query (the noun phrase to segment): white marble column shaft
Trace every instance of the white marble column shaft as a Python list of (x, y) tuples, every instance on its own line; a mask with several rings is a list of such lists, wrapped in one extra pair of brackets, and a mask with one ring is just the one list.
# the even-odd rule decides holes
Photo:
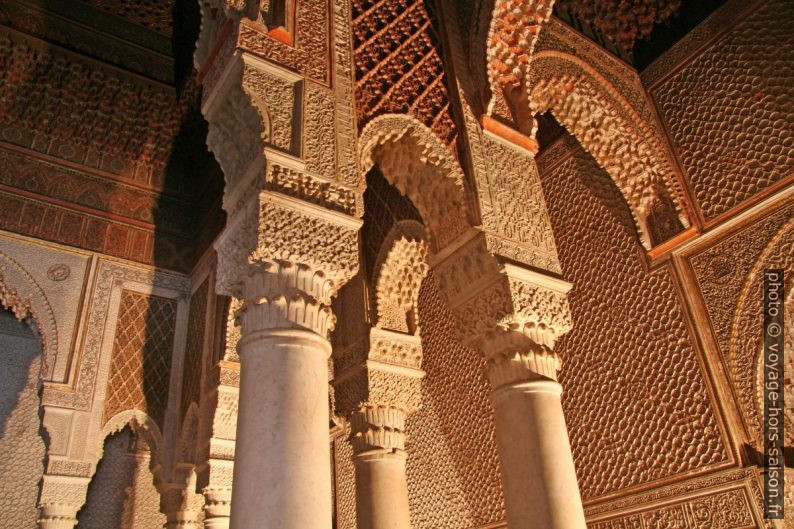
[(330, 353), (330, 344), (326, 339), (309, 330), (289, 329), (260, 330), (247, 334), (244, 324), (239, 349), (241, 361), (240, 392), (230, 525), (232, 529), (330, 529), (332, 508), (330, 462), (327, 358)]
[(540, 378), (509, 383), (495, 389), (491, 396), (495, 414), (496, 432), (507, 512), (508, 528), (513, 529), (586, 529), (585, 520), (567, 431), (561, 403), (561, 385), (552, 379)]
[(411, 529), (407, 482), (405, 470), (406, 462), (406, 454), (402, 451), (373, 450), (353, 456), (356, 476), (356, 506), (358, 529)]

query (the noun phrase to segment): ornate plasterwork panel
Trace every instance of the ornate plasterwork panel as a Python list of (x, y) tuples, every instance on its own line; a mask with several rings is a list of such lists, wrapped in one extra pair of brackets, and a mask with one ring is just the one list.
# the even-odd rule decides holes
[(791, 262), (792, 227), (790, 219), (794, 216), (794, 207), (790, 203), (691, 255), (689, 260), (700, 288), (721, 355), (726, 366), (752, 441), (760, 448), (759, 441), (762, 434), (762, 407), (758, 397), (762, 335), (756, 330), (761, 328), (763, 315), (762, 276), (764, 268), (783, 268), (788, 271), (794, 266)]
[(355, 97), (359, 127), (363, 128), (371, 119), (384, 114), (409, 114), (430, 129), (444, 145), (452, 146), (458, 133), (450, 110), (450, 102), (439, 41), (433, 22), (433, 17), (423, 0), (380, 0), (375, 2), (354, 0), (352, 4), (353, 24), (352, 28), (355, 63)]
[(119, 312), (104, 411), (105, 422), (119, 412), (129, 409), (139, 409), (155, 419), (162, 431), (168, 395), (171, 362), (173, 353), (177, 303), (173, 300), (127, 291), (122, 291)]
[(563, 404), (584, 504), (614, 494), (624, 494), (639, 487), (667, 482), (684, 474), (707, 471), (731, 462), (719, 416), (714, 408), (701, 367), (686, 326), (684, 315), (671, 272), (667, 266), (648, 272), (638, 254), (626, 206), (612, 180), (593, 159), (581, 151), (541, 177), (563, 271), (574, 286), (569, 295), (573, 329), (558, 340), (555, 350), (563, 358), (560, 380), (564, 388)]
[(327, 180), (273, 162), (268, 164), (268, 169), (265, 176), (264, 189), (274, 191), (312, 203), (336, 211), (353, 216), (358, 215), (362, 208), (360, 194), (353, 191), (348, 188)]
[(486, 165), (482, 173), (488, 178), (487, 185), (479, 186), (481, 215), (484, 229), (496, 235), (488, 238), (488, 248), (494, 253), (533, 266), (559, 274), (560, 270), (554, 239), (535, 163), (527, 154), (484, 134), (481, 139)]
[(3, 82), (0, 91), (0, 180), (4, 202), (9, 204), (0, 217), (3, 228), (23, 234), (185, 272), (196, 262), (192, 240), (202, 228), (202, 211), (213, 211), (206, 197), (213, 193), (211, 181), (214, 165), (203, 146), (205, 126), (197, 109), (199, 89), (194, 80), (188, 82), (180, 98), (176, 98), (172, 87), (131, 74), (3, 27), (0, 31)]
[(763, 503), (762, 491), (756, 473), (751, 469), (722, 472), (708, 477), (689, 480), (677, 485), (657, 488), (651, 491), (586, 508), (589, 529), (645, 529), (674, 527), (684, 529), (727, 529), (771, 527), (770, 523), (764, 523), (760, 516)]
[[(793, 162), (791, 144), (794, 133), (791, 117), (793, 111), (794, 91), (790, 66), (794, 58), (794, 45), (788, 37), (787, 21), (794, 17), (794, 5), (785, 1), (762, 2), (758, 7), (735, 21), (732, 29), (698, 53), (688, 57), (683, 65), (648, 89), (675, 144), (699, 208), (706, 219), (714, 218), (789, 177)], [(732, 22), (720, 20), (720, 30)]]
[(68, 368), (73, 351), (73, 344), (79, 321), (84, 284), (89, 264), (89, 257), (86, 253), (43, 244), (9, 234), (0, 234), (0, 304), (11, 308), (20, 319), (30, 315), (35, 321), (36, 331), (43, 343), (42, 377), (45, 381), (64, 382), (68, 379)]
[[(174, 67), (169, 37), (149, 31), (143, 27), (132, 27), (125, 22), (99, 10), (84, 5), (80, 10), (74, 10), (70, 2), (60, 1), (43, 3), (23, 0), (14, 2), (5, 2), (0, 8), (0, 24), (47, 41), (59, 43), (84, 54), (169, 84), (174, 82)], [(75, 19), (86, 21), (90, 24), (75, 23)], [(118, 33), (125, 33), (127, 38), (118, 38)], [(170, 25), (170, 10), (168, 14)]]
[[(87, 315), (85, 337), (82, 343), (76, 378), (72, 383), (74, 391), (61, 391), (56, 388), (45, 386), (42, 396), (42, 404), (84, 410), (90, 409), (92, 401), (100, 363), (109, 369), (115, 326), (115, 315), (118, 311), (118, 305), (111, 306), (113, 299), (117, 304), (124, 285), (138, 292), (156, 292), (171, 298), (176, 298), (188, 289), (188, 281), (185, 277), (162, 272), (156, 272), (104, 259), (99, 259), (94, 286), (90, 294), (90, 310)], [(101, 393), (104, 394), (106, 378), (101, 378), (102, 384)], [(107, 370), (103, 375), (107, 378)]]
[(351, 433), (349, 424), (345, 424), (344, 429), (338, 436), (334, 437), (331, 452), (334, 465), (333, 478), (334, 478), (333, 489), (335, 504), (334, 509), (335, 519), (338, 529), (357, 529), (356, 512), (355, 471), (353, 463), (353, 454), (352, 445), (349, 441)]
[(173, 92), (166, 86), (123, 75), (114, 70), (101, 68), (87, 60), (8, 30), (3, 29), (0, 50), (6, 63), (2, 71), (4, 82), (0, 97), (4, 110), (3, 139), (11, 143), (123, 177), (148, 186), (163, 187), (162, 177), (170, 156), (173, 139), (190, 98), (184, 98), (181, 104), (174, 104)]

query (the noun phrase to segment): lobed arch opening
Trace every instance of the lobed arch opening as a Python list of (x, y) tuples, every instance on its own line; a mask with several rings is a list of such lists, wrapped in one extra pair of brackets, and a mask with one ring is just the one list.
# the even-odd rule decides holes
[(45, 381), (51, 379), (56, 363), (59, 345), (58, 332), (54, 310), (43, 290), (29, 272), (17, 261), (0, 251), (0, 307), (11, 311), (17, 320), (25, 322), (41, 346), (42, 361), (41, 366), (41, 379)]
[(410, 116), (390, 114), (375, 118), (363, 130), (359, 139), (359, 151), (360, 169), (365, 176), (375, 165), (386, 181), (413, 203), (427, 229), (431, 253), (437, 253), (466, 232), (473, 224), (470, 210), (466, 207), (463, 172), (448, 150), (428, 128)]
[(674, 175), (673, 168), (666, 156), (664, 148), (656, 139), (653, 132), (612, 84), (580, 59), (563, 52), (543, 51), (533, 55), (528, 89), (530, 110), (534, 116), (548, 112), (578, 140), (582, 146), (612, 178), (629, 206), (641, 244), (647, 251), (691, 226), (684, 206), (684, 193)]

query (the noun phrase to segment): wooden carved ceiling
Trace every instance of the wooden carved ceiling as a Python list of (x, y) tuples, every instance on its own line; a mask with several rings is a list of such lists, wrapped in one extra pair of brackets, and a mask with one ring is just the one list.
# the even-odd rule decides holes
[(449, 95), (437, 28), (427, 2), (423, 0), (352, 0), (353, 34), (356, 85), (355, 92), (359, 130), (368, 122), (379, 115), (391, 113), (411, 115), (435, 132), (446, 145), (453, 145), (458, 134), (450, 110)]
[(177, 271), (189, 272), (225, 221), (219, 204), (223, 181), (219, 167), (206, 148), (207, 126), (199, 111), (200, 87), (191, 74), (181, 76), (179, 91), (175, 85), (175, 55), (171, 49), (173, 1), (89, 0), (82, 2), (17, 0), (0, 5), (0, 198), (0, 229), (79, 247)]

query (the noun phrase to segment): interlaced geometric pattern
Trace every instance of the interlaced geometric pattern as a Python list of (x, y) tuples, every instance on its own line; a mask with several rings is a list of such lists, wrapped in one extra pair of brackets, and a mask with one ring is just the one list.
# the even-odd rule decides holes
[(791, 119), (794, 108), (794, 39), (790, 39), (790, 21), (794, 15), (794, 3), (784, 0), (762, 3), (728, 33), (663, 83), (653, 89), (653, 96), (675, 143), (698, 204), (706, 218), (715, 218), (791, 175), (794, 164), (794, 123)]
[(201, 360), (205, 327), (208, 286), (206, 279), (194, 294), (191, 303), (188, 321), (188, 333), (185, 354), (181, 401), (181, 414), (183, 418), (191, 402), (198, 402), (198, 390), (200, 385), (201, 371)]
[(177, 304), (175, 300), (124, 290), (122, 293), (114, 343), (110, 375), (108, 382), (104, 419), (103, 423), (119, 412), (131, 409), (137, 409), (145, 412), (156, 421), (161, 429), (166, 408), (175, 329)]
[[(729, 457), (710, 395), (690, 337), (670, 269), (666, 266), (648, 272), (637, 255), (638, 241), (630, 228), (627, 207), (613, 181), (592, 157), (580, 150), (574, 156), (541, 178), (564, 275), (574, 286), (569, 295), (574, 327), (558, 341), (555, 348), (564, 361), (559, 377), (564, 390), (562, 400), (582, 498), (586, 501), (712, 467), (725, 462)], [(655, 527), (675, 527), (664, 523)]]
[(352, 0), (356, 87), (355, 92), (359, 126), (363, 127), (371, 119), (384, 113), (402, 113), (411, 115), (434, 131), (447, 146), (452, 145), (458, 135), (449, 110), (449, 99), (443, 62), (439, 50), (438, 37), (432, 23), (432, 16), (423, 0)]

